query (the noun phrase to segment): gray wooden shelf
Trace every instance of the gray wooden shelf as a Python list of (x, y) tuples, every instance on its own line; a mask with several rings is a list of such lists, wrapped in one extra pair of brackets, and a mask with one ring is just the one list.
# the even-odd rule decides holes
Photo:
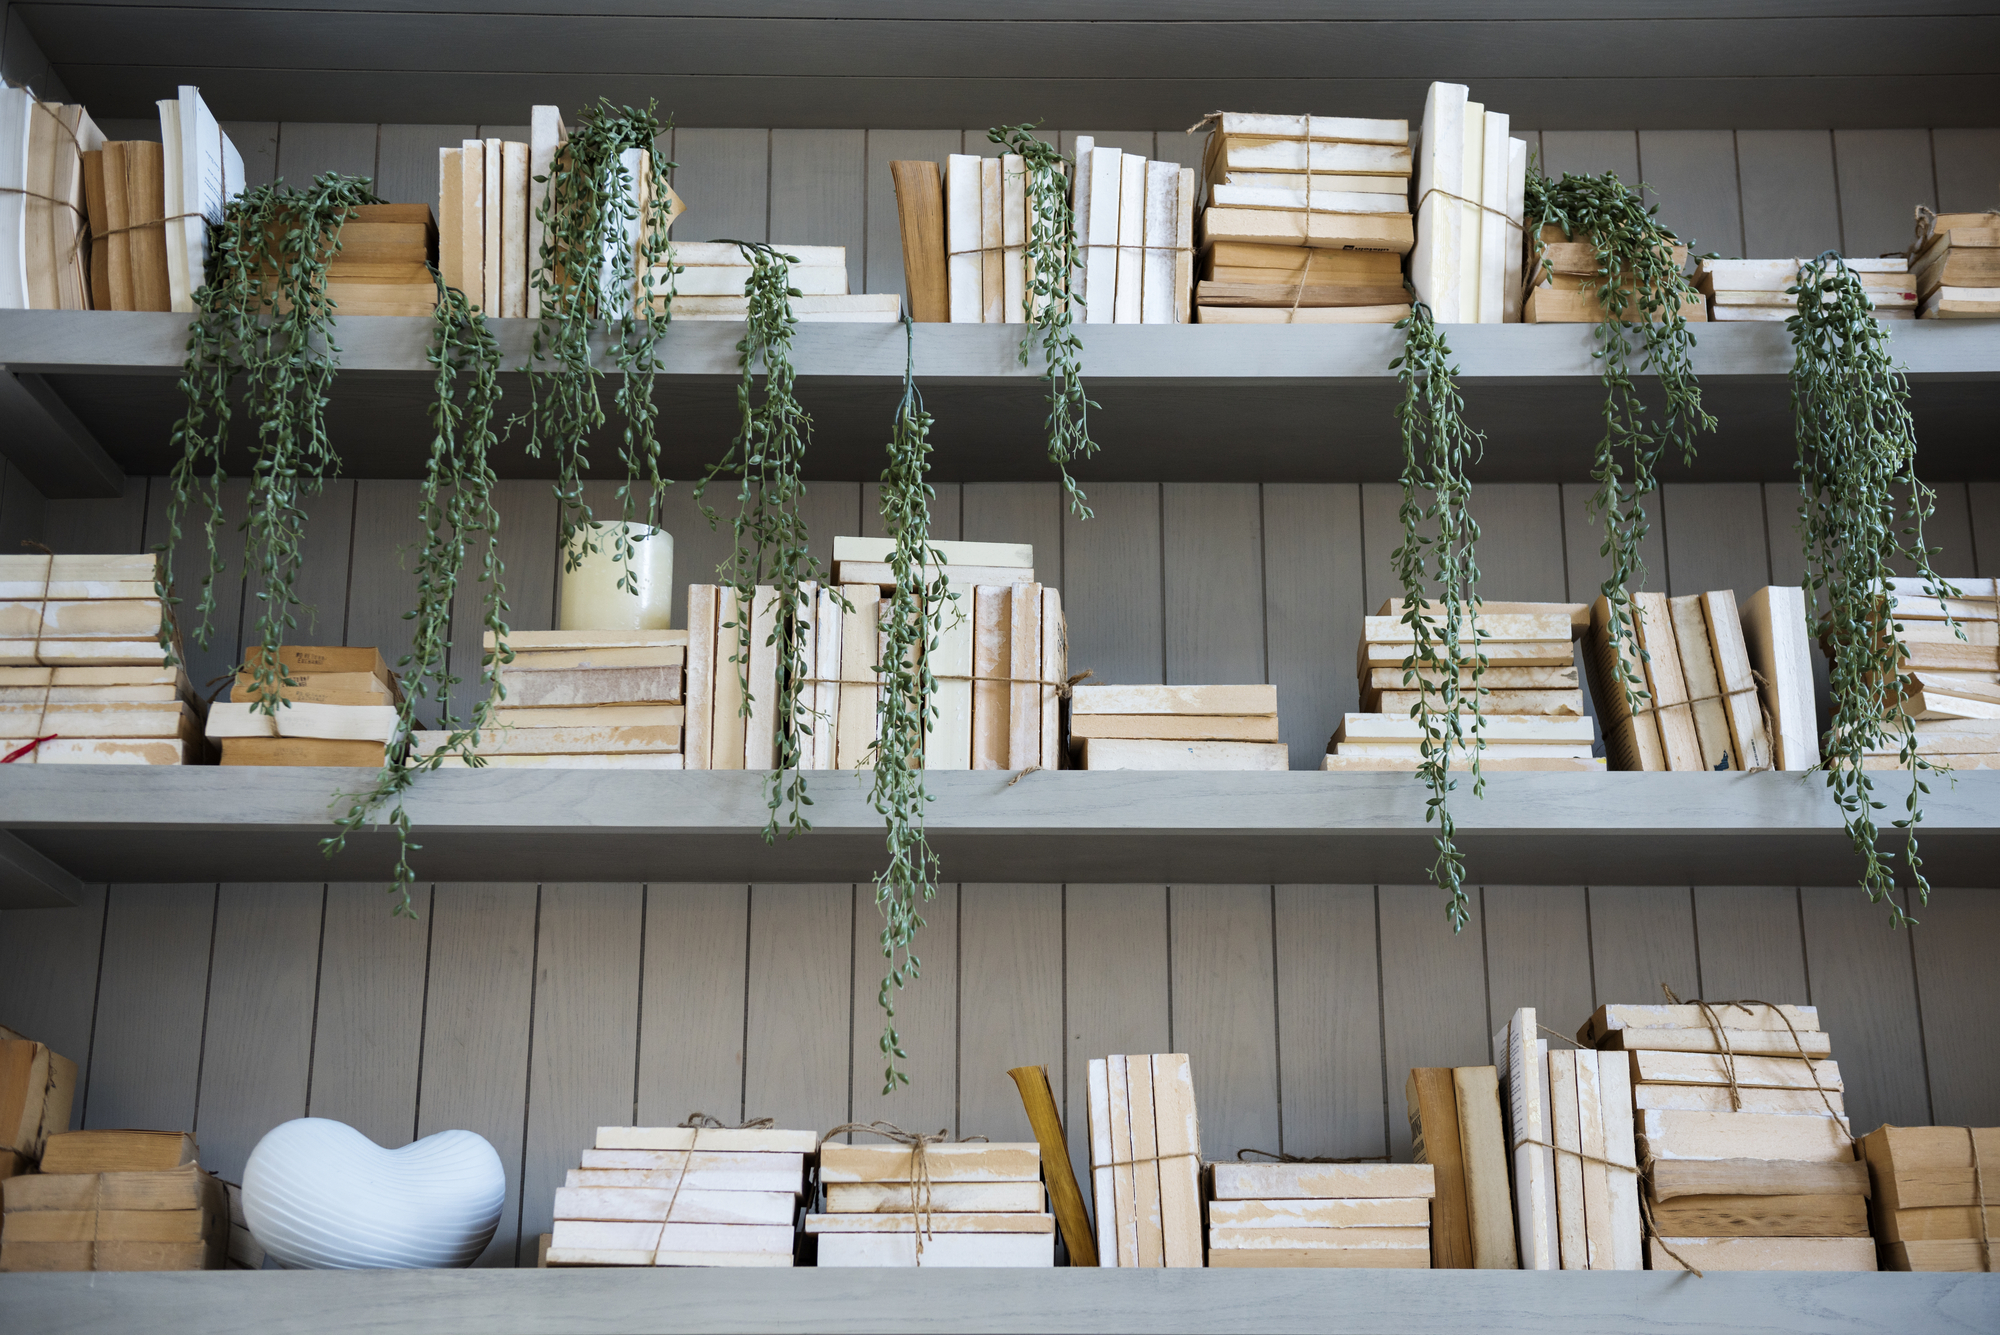
[[(1409, 883), (1424, 880), (1434, 849), (1421, 786), (1413, 776), (1288, 773), (996, 772), (933, 773), (927, 826), (947, 879), (984, 882)], [(426, 880), (652, 882), (868, 882), (884, 859), (881, 821), (868, 804), (865, 773), (821, 773), (810, 779), (812, 833), (766, 844), (763, 773), (491, 769), (443, 771), (422, 777), (407, 806)], [(1493, 884), (1845, 884), (1857, 875), (1857, 861), (1821, 777), (1795, 774), (1605, 774), (1492, 774), (1483, 801), (1461, 789), (1453, 808), (1472, 881)], [(281, 882), (381, 879), (394, 863), (393, 837), (363, 832), (332, 862), (319, 851), (341, 793), (362, 786), (368, 770), (196, 767), (0, 767), (0, 828), (80, 881)], [(1922, 832), (1926, 870), (1936, 885), (1989, 886), (2000, 845), (2000, 773), (1970, 772), (1933, 783)], [(1900, 803), (1893, 775), (1879, 792)]]
[(1638, 1335), (1807, 1335), (1813, 1333), (1956, 1335), (1993, 1331), (2000, 1306), (2000, 1275), (1835, 1272), (1713, 1273), (1330, 1270), (737, 1270), (576, 1270), (18, 1274), (0, 1276), (0, 1329), (67, 1335), (144, 1329), (154, 1335), (310, 1335), (365, 1330), (380, 1335), (486, 1335), (490, 1332), (812, 1332), (1233, 1331), (1425, 1335), (1474, 1329), (1499, 1335), (1585, 1335), (1611, 1330)]
[[(1086, 479), (1185, 481), (1390, 481), (1400, 470), (1392, 361), (1403, 337), (1389, 326), (1114, 326), (1083, 329), (1086, 387), (1100, 407), (1090, 419), (1103, 453), (1077, 470)], [(170, 434), (183, 406), (176, 383), (186, 344), (186, 317), (168, 314), (0, 311), (0, 368), (41, 377), (127, 473), (160, 475), (171, 467)], [(1603, 404), (1590, 326), (1448, 326), (1471, 421), (1489, 437), (1475, 476), (1486, 481), (1578, 481), (1587, 477)], [(1053, 475), (1042, 445), (1046, 408), (1038, 356), (1021, 364), (1018, 326), (917, 326), (914, 363), (935, 426), (935, 476), (942, 481), (1041, 480)], [(340, 322), (341, 367), (328, 417), (349, 477), (420, 477), (431, 439), (432, 371), (424, 359), (428, 320), (377, 316)], [(1721, 422), (1690, 469), (1671, 459), (1661, 469), (1667, 480), (1742, 481), (1792, 478), (1794, 447), (1789, 391), (1790, 345), (1781, 324), (1700, 325), (1696, 358), (1707, 407)], [(807, 472), (817, 479), (876, 477), (906, 355), (902, 326), (804, 325), (795, 346), (799, 396), (816, 423)], [(1890, 347), (1909, 371), (1928, 480), (2000, 478), (2000, 457), (1991, 448), (1991, 398), (2000, 373), (2000, 321), (1897, 323)], [(724, 449), (735, 428), (738, 324), (694, 323), (671, 327), (662, 346), (663, 471), (675, 478), (693, 478)], [(102, 494), (104, 481), (66, 452), (59, 461), (32, 457), (30, 475), (73, 471), (68, 494)], [(550, 458), (531, 459), (517, 430), (496, 459), (503, 476), (550, 476)], [(506, 368), (525, 364), (533, 327), (515, 319), (496, 322)], [(47, 451), (38, 435), (0, 430), (0, 449)], [(502, 375), (510, 410), (525, 404), (525, 375)], [(615, 468), (615, 439), (606, 432), (597, 472)]]

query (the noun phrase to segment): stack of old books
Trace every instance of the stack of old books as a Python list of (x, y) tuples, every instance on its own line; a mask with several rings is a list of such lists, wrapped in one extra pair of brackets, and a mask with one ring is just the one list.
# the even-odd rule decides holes
[(325, 291), (340, 316), (428, 316), (435, 309), (436, 289), (430, 266), (439, 259), (440, 233), (427, 204), (376, 204), (355, 207), (340, 227), (339, 248), (327, 257)]
[(280, 707), (268, 710), (255, 672), (262, 660), (263, 646), (254, 647), (245, 669), (235, 678), (229, 702), (216, 702), (209, 711), (207, 736), (219, 745), (223, 765), (381, 767), (390, 748), (398, 743), (400, 692), (394, 675), (375, 647), (281, 646), (278, 662), (290, 684), (279, 685)]
[(1633, 1109), (1626, 1058), (1589, 1051), (1551, 1050), (1540, 1034), (1535, 1008), (1521, 1008), (1492, 1038), (1515, 1168), (1515, 1208), (1521, 1269), (1643, 1269)]
[(920, 1172), (910, 1145), (852, 1145), (827, 1142), (820, 1149), (820, 1180), (826, 1191), (825, 1212), (805, 1216), (805, 1232), (816, 1237), (818, 1267), (1049, 1267), (1054, 1263), (1054, 1216), (1046, 1210), (1037, 1143), (927, 1143)]
[[(1595, 243), (1588, 237), (1572, 238), (1553, 225), (1545, 225), (1541, 230), (1542, 256), (1539, 271), (1532, 274), (1522, 319), (1531, 323), (1600, 323), (1608, 317), (1599, 296), (1603, 283)], [(1645, 320), (1634, 280), (1628, 278), (1622, 286), (1627, 295), (1621, 319), (1631, 323)], [(1698, 294), (1685, 299), (1680, 313), (1690, 323), (1708, 320), (1706, 302)], [(1671, 261), (1677, 270), (1685, 266), (1687, 247), (1676, 244), (1671, 249)], [(1534, 263), (1532, 247), (1527, 253), (1530, 266)]]
[(31, 1171), (42, 1156), (48, 1138), (66, 1131), (70, 1120), (77, 1073), (76, 1064), (45, 1045), (0, 1026), (0, 1180)]
[(184, 764), (203, 760), (202, 727), (194, 692), (182, 668), (169, 666), (158, 638), (165, 612), (156, 591), (157, 557), (148, 555), (0, 555), (0, 754), (19, 764)]
[(1861, 1140), (1870, 1179), (1869, 1216), (1885, 1270), (1993, 1272), (1995, 1235), (2000, 1233), (2000, 1185), (1988, 1176), (2000, 1160), (2000, 1128), (1946, 1127), (1898, 1127), (1886, 1124)]
[[(1585, 711), (1574, 665), (1573, 637), (1581, 632), (1586, 609), (1580, 604), (1485, 602), (1461, 629), (1459, 664), (1409, 663), (1416, 639), (1396, 599), (1384, 602), (1379, 615), (1365, 618), (1357, 662), (1363, 712), (1348, 714), (1329, 742), (1322, 768), (1331, 771), (1416, 770), (1421, 763), (1426, 730), (1413, 714), (1425, 679), (1436, 681), (1441, 672), (1458, 671), (1463, 710), (1469, 711), (1474, 682), (1474, 631), (1487, 664), (1480, 675), (1483, 750), (1480, 764), (1486, 769), (1587, 771), (1603, 769), (1603, 762), (1592, 758), (1593, 726)], [(1453, 753), (1452, 766), (1469, 765), (1470, 755)], [(1433, 604), (1425, 609), (1426, 618), (1440, 615)]]
[[(1074, 144), (1076, 167), (1073, 202), (1076, 248), (1083, 272), (1074, 293), (1084, 304), (1083, 319), (1089, 323), (1187, 323), (1192, 270), (1196, 183), (1194, 170), (1097, 145), (1094, 136), (1078, 136)], [(1016, 296), (1005, 316), (1009, 323), (1020, 319), (1021, 300)], [(1012, 281), (1011, 258), (1004, 276)]]
[(228, 1241), (228, 1208), (221, 1183), (200, 1168), (194, 1137), (179, 1132), (108, 1130), (51, 1134), (42, 1152), (41, 1171), (4, 1181), (4, 1215), (0, 1215), (0, 1271), (170, 1271), (223, 1269)]
[(1651, 1214), (1650, 1269), (1781, 1270), (1875, 1270), (1876, 1257), (1867, 1215), (1868, 1177), (1843, 1112), (1840, 1073), (1814, 1007), (1736, 1002), (1706, 1005), (1606, 1005), (1578, 1032), (1578, 1041), (1596, 1047), (1601, 1071), (1629, 1065), (1631, 1101)]
[(1209, 1266), (1217, 1268), (1431, 1268), (1430, 1220), (1436, 1173), (1430, 1164), (1271, 1162), (1217, 1162), (1208, 1169)]
[[(1626, 638), (1612, 636), (1610, 602), (1601, 596), (1592, 608), (1587, 661), (1612, 768), (1627, 770), (1754, 770), (1774, 767), (1750, 642), (1744, 632), (1749, 613), (1739, 613), (1732, 590), (1670, 598), (1658, 593), (1635, 593), (1630, 597), (1634, 628), (1643, 657), (1635, 662)], [(1787, 669), (1795, 675), (1804, 671), (1805, 701), (1810, 701), (1810, 670), (1802, 659)], [(1785, 716), (1773, 720), (1811, 728), (1810, 718)], [(1754, 608), (1759, 619), (1768, 617), (1769, 599), (1763, 597)], [(1763, 664), (1767, 684), (1785, 665)], [(1627, 696), (1627, 678), (1636, 679), (1636, 702)]]
[(1433, 1166), (1435, 1193), (1430, 1201), (1429, 1218), (1432, 1268), (1518, 1268), (1504, 1122), (1499, 1101), (1497, 1069), (1491, 1066), (1451, 1068), (1412, 1068), (1405, 1084), (1414, 1162)]
[(1171, 686), (1087, 684), (1075, 686), (1071, 700), (1070, 747), (1081, 753), (1081, 768), (1096, 770), (1288, 770), (1288, 747), (1280, 741), (1275, 685), (1263, 684)]
[[(850, 294), (845, 246), (781, 245), (775, 247), (788, 258), (791, 312), (801, 322), (861, 322), (894, 323), (902, 312), (897, 294)], [(671, 261), (681, 269), (673, 278), (672, 316), (675, 320), (738, 321), (747, 318), (746, 282), (753, 268), (740, 247), (723, 241), (675, 245)], [(665, 290), (666, 274), (656, 273), (655, 288)]]
[(1393, 323), (1409, 313), (1399, 257), (1411, 252), (1414, 235), (1409, 193), (1412, 164), (1407, 121), (1219, 112), (1210, 116), (1203, 171), (1209, 201), (1202, 214), (1203, 269), (1195, 295), (1198, 321), (1205, 323)]
[[(1801, 261), (1794, 259), (1764, 260), (1702, 259), (1696, 285), (1709, 300), (1708, 318), (1718, 322), (1733, 321), (1783, 322), (1797, 307), (1796, 285)], [(1841, 261), (1858, 278), (1878, 320), (1915, 319), (1917, 294), (1908, 261), (1901, 257), (1845, 260)]]
[[(688, 636), (683, 630), (512, 632), (507, 641), (514, 659), (498, 668), (499, 698), (492, 717), (496, 726), (479, 734), (474, 748), (483, 764), (506, 767), (683, 769), (683, 679)], [(444, 730), (417, 732), (411, 763), (435, 753), (452, 735)], [(442, 762), (447, 768), (471, 765), (467, 758), (453, 753)], [(495, 634), (485, 633), (486, 653), (495, 653)]]
[[(82, 105), (36, 101), (26, 88), (0, 87), (0, 309), (91, 309), (90, 244), (84, 239), (88, 177), (100, 168), (105, 139)], [(159, 145), (150, 146), (157, 161)]]
[(791, 1267), (795, 1262), (798, 1204), (805, 1190), (807, 1162), (819, 1143), (815, 1132), (771, 1129), (603, 1127), (555, 1195), (554, 1229), (544, 1263), (549, 1266), (644, 1266)]
[(1467, 86), (1434, 82), (1427, 93), (1416, 167), (1417, 204), (1410, 274), (1416, 297), (1427, 303), (1440, 323), (1520, 322), (1527, 148), (1525, 141), (1509, 137), (1510, 117), (1470, 101)]
[[(1947, 579), (1952, 594), (1943, 602), (1928, 593), (1921, 578), (1890, 579), (1887, 593), (1903, 647), (1899, 668), (1916, 686), (1902, 701), (1902, 708), (1914, 717), (1920, 754), (1952, 769), (2000, 768), (2000, 604), (1993, 579)], [(1864, 757), (1865, 768), (1893, 769), (1902, 767), (1899, 739), (1892, 733), (1886, 744)]]
[(1199, 1125), (1188, 1057), (1184, 1054), (1136, 1054), (1090, 1059), (1087, 1070), (1087, 1113), (1094, 1200), (1096, 1204), (1096, 1249), (1100, 1266), (1199, 1268), (1203, 1255)]
[(1917, 239), (1909, 256), (1909, 266), (1920, 300), (1919, 316), (1928, 319), (2000, 317), (2000, 211), (1928, 215), (1928, 210), (1919, 209)]

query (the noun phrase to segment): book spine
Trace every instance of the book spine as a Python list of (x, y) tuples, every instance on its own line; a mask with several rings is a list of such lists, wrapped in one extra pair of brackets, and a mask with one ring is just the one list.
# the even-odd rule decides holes
[(945, 208), (948, 294), (951, 323), (981, 323), (984, 311), (983, 266), (979, 256), (982, 188), (980, 159), (975, 156), (953, 154), (946, 159)]
[(1003, 323), (1007, 322), (1006, 291), (1004, 276), (1004, 191), (1001, 161), (996, 158), (980, 158), (980, 211), (979, 258), (981, 273), (981, 323)]

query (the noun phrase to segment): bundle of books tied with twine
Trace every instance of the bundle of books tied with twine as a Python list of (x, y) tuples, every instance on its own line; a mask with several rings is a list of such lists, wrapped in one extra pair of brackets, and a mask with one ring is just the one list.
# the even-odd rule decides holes
[[(1656, 593), (1633, 593), (1630, 602), (1631, 634), (1613, 634), (1611, 603), (1601, 596), (1592, 607), (1587, 660), (1612, 768), (1621, 770), (1736, 771), (1808, 767), (1791, 761), (1803, 755), (1814, 730), (1810, 669), (1804, 654), (1803, 602), (1795, 603), (1796, 623), (1776, 610), (1791, 600), (1771, 597), (1787, 590), (1762, 590), (1740, 612), (1731, 589), (1672, 598)], [(1781, 762), (1774, 756), (1772, 731), (1780, 732), (1794, 754)], [(1635, 637), (1641, 653), (1630, 651)]]
[(1431, 1268), (1432, 1262), (1431, 1222), (1437, 1170), (1428, 1164), (1334, 1162), (1266, 1155), (1264, 1162), (1244, 1162), (1245, 1150), (1237, 1162), (1218, 1162), (1207, 1167), (1208, 1265), (1215, 1268)]
[[(1541, 263), (1536, 269), (1533, 242), (1528, 242), (1529, 286), (1523, 309), (1523, 321), (1530, 323), (1600, 323), (1610, 318), (1599, 296), (1604, 282), (1595, 243), (1586, 237), (1571, 237), (1552, 224), (1541, 227)], [(1625, 296), (1620, 319), (1626, 322), (1644, 322), (1649, 318), (1642, 306), (1636, 280), (1628, 277), (1622, 285)], [(1699, 294), (1684, 298), (1680, 313), (1688, 322), (1705, 322), (1708, 318), (1707, 304)], [(1668, 257), (1676, 272), (1686, 266), (1687, 246), (1674, 244)]]
[(224, 1269), (230, 1242), (229, 1208), (222, 1183), (202, 1169), (194, 1136), (174, 1131), (134, 1130), (88, 1130), (48, 1135), (40, 1156), (40, 1171), (10, 1178), (0, 1185), (0, 1271), (172, 1271)]
[[(511, 632), (506, 640), (513, 660), (497, 667), (499, 694), (491, 716), (493, 726), (479, 733), (474, 747), (480, 764), (498, 767), (656, 769), (683, 769), (684, 708), (683, 701), (688, 632), (671, 630)], [(416, 732), (410, 763), (417, 763), (446, 743), (452, 734), (442, 730)], [(446, 767), (466, 767), (474, 763), (462, 755), (448, 754), (441, 763)], [(497, 637), (489, 630), (483, 640), (486, 654), (496, 653)]]
[(1986, 318), (2000, 316), (2000, 210), (1940, 214), (1920, 205), (1916, 211), (1915, 237), (1906, 259), (1917, 290), (1919, 319)]
[(1187, 685), (1101, 685), (1085, 683), (1073, 687), (1069, 727), (1070, 747), (1081, 756), (1081, 768), (1096, 770), (1288, 770), (1288, 747), (1280, 741), (1276, 686), (1268, 684)]
[(229, 702), (217, 702), (209, 708), (207, 736), (219, 746), (223, 765), (381, 767), (390, 752), (402, 744), (398, 705), (402, 698), (397, 679), (374, 646), (280, 646), (277, 660), (286, 680), (277, 685), (279, 703), (274, 710), (266, 705), (268, 681), (260, 685), (258, 667), (264, 661), (262, 645), (254, 647), (232, 685)]
[[(1984, 769), (2000, 767), (2000, 591), (1992, 579), (1946, 579), (1951, 596), (1941, 600), (1930, 593), (1922, 579), (1893, 578), (1885, 591), (1902, 646), (1897, 671), (1912, 684), (1897, 706), (1913, 718), (1919, 756), (1943, 768)], [(1901, 769), (1901, 737), (1892, 729), (1879, 746), (1863, 757), (1867, 769)]]
[(2000, 1240), (2000, 1127), (1899, 1127), (1886, 1125), (1863, 1137), (1862, 1145), (1872, 1185), (1869, 1200), (1870, 1220), (1884, 1270), (1993, 1272), (1996, 1243)]
[[(1042, 1154), (1039, 1142), (990, 1143), (981, 1138), (957, 1141), (879, 1123), (836, 1126), (820, 1148), (819, 1182), (825, 1193), (822, 1211), (805, 1216), (804, 1231), (815, 1240), (819, 1267), (1053, 1267), (1056, 1217), (1049, 1211), (1042, 1180)], [(892, 1141), (887, 1145), (839, 1143), (831, 1137), (849, 1133), (868, 1134)]]
[[(1698, 290), (1709, 298), (1709, 318), (1717, 322), (1736, 321), (1783, 322), (1797, 309), (1796, 285), (1801, 261), (1796, 259), (1702, 260), (1696, 281)], [(1859, 281), (1878, 320), (1915, 319), (1917, 294), (1907, 258), (1900, 257), (1845, 259), (1840, 261)]]

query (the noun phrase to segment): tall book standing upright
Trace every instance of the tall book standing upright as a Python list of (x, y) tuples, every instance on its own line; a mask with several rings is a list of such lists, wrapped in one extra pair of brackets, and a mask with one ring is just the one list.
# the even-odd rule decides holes
[(1559, 1262), (1554, 1213), (1554, 1172), (1548, 1145), (1553, 1143), (1549, 1119), (1547, 1044), (1536, 1037), (1538, 1030), (1535, 1008), (1521, 1008), (1515, 1012), (1508, 1025), (1494, 1035), (1495, 1064), (1501, 1075), (1502, 1106), (1509, 1112), (1509, 1139), (1513, 1152), (1517, 1230), (1521, 1269), (1555, 1270)]
[(243, 158), (202, 100), (197, 86), (181, 85), (176, 98), (158, 102), (165, 159), (165, 200), (167, 268), (172, 311), (193, 312), (193, 295), (204, 283), (209, 227), (221, 227), (226, 203), (242, 193), (245, 184)]
[(528, 269), (526, 301), (526, 316), (537, 319), (541, 314), (539, 291), (531, 276), (540, 265), (545, 236), (544, 211), (556, 159), (567, 139), (567, 130), (558, 107), (549, 105), (532, 106), (529, 151), (526, 215), (526, 262)]

